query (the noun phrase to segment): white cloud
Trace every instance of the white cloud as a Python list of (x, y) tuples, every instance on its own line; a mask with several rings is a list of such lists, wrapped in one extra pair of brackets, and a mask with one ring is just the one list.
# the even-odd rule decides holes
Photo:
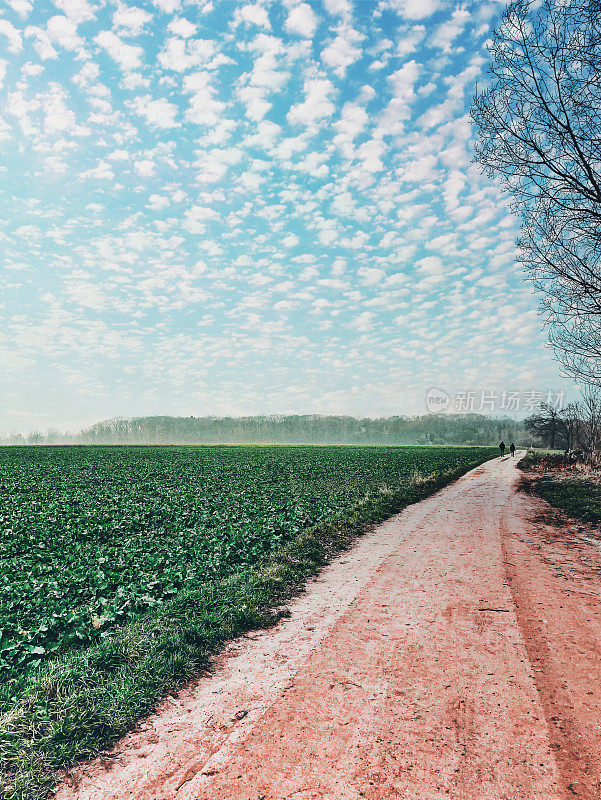
[(279, 91), (290, 78), (290, 73), (281, 68), (281, 55), (284, 50), (281, 40), (276, 37), (260, 34), (249, 45), (250, 49), (259, 53), (253, 64), (252, 71), (246, 76), (250, 85), (263, 88), (270, 91)]
[(445, 270), (442, 260), (437, 256), (428, 256), (416, 262), (415, 266), (418, 271), (427, 276), (435, 276), (443, 274)]
[(361, 267), (357, 270), (357, 274), (364, 285), (371, 286), (381, 283), (385, 276), (385, 271), (379, 268)]
[(8, 51), (14, 53), (19, 52), (22, 48), (22, 40), (20, 32), (7, 20), (3, 19), (0, 19), (0, 34), (6, 37), (8, 41)]
[(255, 194), (259, 191), (261, 186), (266, 180), (265, 176), (254, 170), (250, 169), (237, 175), (237, 182), (242, 188), (245, 193)]
[(179, 123), (175, 120), (179, 109), (176, 105), (163, 98), (152, 100), (150, 96), (136, 97), (132, 104), (135, 110), (139, 115), (144, 117), (151, 126), (164, 129), (167, 128), (179, 127)]
[(158, 61), (164, 69), (173, 70), (179, 72), (183, 72), (195, 66), (196, 59), (187, 52), (186, 41), (179, 37), (170, 37), (161, 51), (158, 56)]
[(446, 4), (446, 0), (390, 0), (380, 4), (384, 7), (391, 8), (405, 18), (414, 20), (423, 19), (432, 15)]
[(353, 196), (349, 191), (338, 193), (332, 203), (332, 210), (338, 215), (352, 217), (356, 214), (357, 209), (355, 200)]
[(53, 0), (54, 5), (77, 24), (94, 18), (94, 10), (87, 0)]
[(411, 60), (401, 68), (390, 75), (389, 80), (392, 85), (394, 97), (404, 102), (414, 99), (414, 86), (419, 76), (419, 67), (415, 60)]
[(353, 320), (349, 323), (349, 327), (353, 328), (359, 332), (367, 332), (372, 329), (376, 316), (373, 312), (367, 311), (361, 313)]
[(242, 23), (255, 25), (269, 30), (271, 27), (267, 10), (265, 7), (258, 3), (256, 4), (247, 4), (236, 9), (233, 23), (235, 27)]
[(381, 159), (387, 149), (381, 139), (370, 139), (360, 145), (357, 151), (357, 157), (361, 164), (362, 169), (371, 172), (377, 172), (384, 169), (384, 165)]
[(237, 94), (240, 99), (246, 106), (246, 114), (249, 119), (256, 121), (262, 120), (272, 107), (272, 104), (266, 98), (265, 90), (259, 87), (249, 86), (244, 86), (237, 89)]
[(125, 71), (134, 69), (141, 66), (144, 52), (141, 47), (124, 43), (116, 34), (111, 31), (102, 31), (94, 38), (99, 46), (106, 50), (109, 56)]
[(365, 84), (361, 88), (360, 92), (357, 98), (357, 102), (363, 103), (367, 103), (375, 97), (376, 93), (372, 86)]
[(369, 241), (369, 236), (366, 232), (362, 230), (358, 230), (351, 238), (345, 238), (341, 240), (341, 246), (356, 250), (361, 249), (367, 245)]
[(197, 124), (209, 127), (217, 125), (222, 120), (222, 113), (225, 108), (225, 104), (216, 98), (216, 90), (211, 84), (211, 76), (205, 72), (198, 72), (184, 77), (184, 90), (192, 96), (186, 116), (188, 120)]
[(459, 196), (464, 190), (466, 185), (464, 173), (457, 170), (451, 170), (447, 176), (445, 184), (444, 197), (445, 205), (448, 213), (454, 212), (459, 206)]
[(72, 19), (66, 16), (58, 15), (49, 19), (46, 27), (46, 31), (50, 41), (59, 45), (65, 49), (76, 51), (85, 52), (83, 39), (77, 33), (77, 23)]
[(139, 176), (144, 177), (152, 177), (155, 173), (155, 168), (156, 166), (153, 160), (147, 159), (141, 159), (134, 162), (134, 170)]
[(285, 25), (288, 31), (307, 38), (313, 38), (319, 20), (308, 3), (301, 2), (290, 9)]
[(305, 80), (303, 90), (305, 97), (303, 102), (295, 105), (288, 111), (287, 118), (291, 124), (297, 124), (310, 125), (330, 116), (334, 113), (335, 107), (331, 99), (335, 91), (333, 84), (328, 79), (320, 78), (310, 78)]
[(347, 68), (361, 57), (362, 53), (361, 48), (357, 46), (364, 38), (364, 35), (357, 31), (349, 24), (345, 23), (341, 23), (336, 29), (337, 35), (333, 40), (322, 52), (321, 57), (324, 64), (333, 68), (339, 78), (344, 76)]
[(282, 128), (278, 125), (268, 120), (261, 120), (257, 125), (255, 131), (245, 137), (242, 143), (245, 147), (255, 147), (270, 151), (274, 148), (275, 143), (281, 134)]
[(128, 150), (118, 149), (111, 152), (108, 157), (112, 160), (117, 161), (126, 161), (130, 159), (131, 155)]
[(44, 70), (44, 66), (40, 64), (31, 62), (26, 62), (22, 68), (22, 73), (26, 75), (39, 76)]
[(142, 8), (135, 6), (128, 6), (123, 3), (119, 3), (117, 10), (113, 13), (113, 24), (119, 31), (122, 35), (131, 36), (138, 36), (143, 32), (144, 26), (148, 24), (152, 19), (152, 15)]
[(332, 125), (337, 132), (334, 138), (334, 142), (342, 151), (345, 158), (352, 159), (355, 153), (354, 140), (365, 129), (369, 122), (369, 117), (363, 106), (357, 103), (348, 102), (343, 105), (339, 120)]
[(415, 52), (424, 39), (426, 34), (426, 27), (423, 25), (413, 25), (406, 31), (400, 31), (396, 49), (396, 55), (403, 58)]
[(171, 14), (177, 11), (181, 8), (181, 0), (152, 0), (153, 4), (161, 11), (167, 14)]
[(432, 45), (441, 49), (445, 52), (451, 52), (451, 46), (453, 41), (459, 36), (470, 19), (471, 15), (469, 11), (464, 7), (457, 7), (452, 14), (451, 19), (441, 24), (436, 31), (431, 41)]
[(79, 305), (96, 310), (100, 310), (104, 308), (106, 303), (106, 297), (100, 288), (90, 281), (76, 280), (67, 282), (66, 290), (68, 295), (71, 300)]
[(191, 234), (203, 234), (206, 230), (206, 222), (210, 220), (218, 219), (219, 215), (214, 209), (204, 206), (194, 205), (184, 213), (184, 226)]
[(352, 8), (350, 0), (324, 0), (325, 7), (328, 13), (332, 15), (350, 15)]
[(298, 153), (305, 151), (307, 149), (308, 143), (306, 135), (302, 135), (295, 137), (288, 137), (283, 139), (278, 145), (275, 150), (275, 153), (279, 159), (284, 160), (290, 159)]
[(155, 194), (151, 194), (148, 199), (148, 203), (149, 207), (153, 210), (161, 210), (169, 206), (170, 202), (169, 198), (161, 195)]
[(21, 18), (26, 19), (32, 10), (33, 4), (32, 0), (8, 0), (8, 4)]
[(380, 116), (376, 132), (378, 136), (401, 134), (404, 129), (404, 122), (410, 115), (410, 105), (415, 99), (415, 85), (419, 78), (419, 66), (414, 59), (404, 64), (401, 68), (390, 75), (388, 80), (392, 87), (393, 96), (389, 103)]
[(46, 30), (35, 26), (28, 26), (25, 30), (24, 34), (28, 38), (34, 37), (35, 39), (33, 47), (40, 59), (44, 60), (51, 59), (55, 59), (59, 56), (57, 50), (53, 47), (51, 39)]
[(182, 17), (175, 17), (168, 25), (168, 30), (175, 35), (185, 39), (189, 38), (195, 34), (197, 29), (196, 25), (192, 23), (187, 19)]
[(215, 41), (208, 39), (202, 39), (186, 40), (182, 38), (173, 36), (168, 39), (165, 46), (158, 55), (159, 62), (163, 68), (179, 72), (201, 67), (207, 68), (215, 55), (217, 49)]
[(214, 148), (205, 152), (199, 152), (197, 160), (194, 165), (198, 169), (197, 178), (198, 182), (202, 184), (208, 184), (217, 182), (223, 177), (231, 165), (239, 163), (242, 158), (244, 152), (239, 148)]
[(115, 176), (110, 164), (106, 161), (100, 160), (96, 166), (96, 167), (80, 172), (78, 177), (81, 179), (104, 180), (113, 180)]
[(67, 106), (66, 101), (67, 97), (66, 93), (60, 84), (55, 83), (51, 83), (43, 96), (42, 105), (45, 114), (44, 127), (46, 133), (51, 134), (59, 132), (71, 131), (75, 132), (77, 128), (77, 122), (75, 113)]
[(134, 72), (125, 72), (121, 81), (121, 86), (126, 89), (132, 91), (139, 89), (148, 89), (150, 85), (150, 81), (148, 78), (144, 78), (140, 73)]

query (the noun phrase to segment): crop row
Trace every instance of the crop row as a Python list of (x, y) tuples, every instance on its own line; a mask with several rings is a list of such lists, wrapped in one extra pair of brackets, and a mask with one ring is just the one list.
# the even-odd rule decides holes
[(255, 564), (303, 530), (333, 519), (342, 519), (373, 494), (396, 489), (416, 476), (444, 472), (484, 458), (484, 448), (352, 447), (264, 447), (260, 446), (154, 447), (17, 447), (0, 449), (0, 679), (9, 682), (49, 657), (110, 634), (114, 627), (175, 595), (187, 586), (218, 579)]

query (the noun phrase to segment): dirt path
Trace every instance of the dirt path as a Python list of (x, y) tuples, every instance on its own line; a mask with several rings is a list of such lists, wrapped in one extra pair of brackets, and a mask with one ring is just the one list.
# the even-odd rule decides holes
[(578, 529), (561, 534), (539, 517), (545, 507), (539, 500), (515, 492), (516, 464), (509, 457), (488, 462), (449, 487), (381, 525), (321, 573), (291, 606), (292, 616), (273, 629), (251, 634), (231, 644), (215, 663), (215, 670), (160, 706), (159, 712), (120, 742), (112, 755), (74, 772), (57, 793), (58, 800), (369, 800), (434, 800), (439, 797), (457, 800), (599, 800), (601, 793), (601, 548)]

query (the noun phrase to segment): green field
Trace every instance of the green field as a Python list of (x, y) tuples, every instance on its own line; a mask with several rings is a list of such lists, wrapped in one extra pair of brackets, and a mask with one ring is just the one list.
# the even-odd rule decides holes
[(0, 678), (0, 760), (6, 796), (41, 797), (54, 769), (96, 752), (123, 732), (161, 696), (198, 671), (209, 656), (227, 637), (274, 620), (271, 610), (292, 594), (303, 580), (362, 529), (425, 496), (495, 453), (492, 448), (259, 446), (119, 446), (110, 447), (16, 447), (0, 449)]

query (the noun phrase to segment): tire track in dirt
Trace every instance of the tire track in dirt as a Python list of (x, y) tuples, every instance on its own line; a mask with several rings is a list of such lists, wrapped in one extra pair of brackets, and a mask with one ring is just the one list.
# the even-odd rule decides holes
[(601, 799), (601, 605), (601, 542), (593, 537), (582, 537), (582, 525), (571, 526), (540, 499), (523, 495), (516, 497), (516, 513), (513, 519), (505, 518), (503, 528), (503, 544), (506, 555), (508, 579), (512, 588), (519, 621), (547, 722), (551, 747), (559, 768), (561, 785), (566, 797), (593, 800)]
[[(529, 620), (535, 617), (534, 587), (518, 586), (521, 574), (533, 564), (519, 552), (520, 537), (534, 535), (528, 517), (532, 500), (515, 494), (516, 464), (508, 458), (491, 461), (362, 537), (353, 548), (325, 569), (291, 605), (291, 617), (270, 630), (253, 633), (232, 643), (214, 662), (213, 670), (170, 699), (116, 747), (108, 762), (95, 761), (72, 772), (57, 794), (58, 800), (351, 800), (435, 800), (563, 800), (574, 795), (574, 779), (582, 800), (590, 800), (582, 775), (596, 775), (591, 757), (581, 769), (561, 753), (561, 743), (582, 730), (582, 703), (577, 707), (581, 728), (575, 728), (564, 701), (551, 708), (550, 691), (566, 696), (562, 680), (581, 639), (570, 649), (553, 672), (550, 657), (536, 651)], [(588, 744), (601, 750), (599, 732), (595, 741), (591, 721)], [(598, 676), (591, 656), (582, 675)], [(577, 694), (583, 689), (581, 677), (566, 685)], [(593, 686), (596, 704), (601, 697), (601, 681)], [(577, 741), (571, 748), (583, 762), (583, 751)], [(573, 588), (582, 588), (582, 574), (573, 577)], [(553, 708), (561, 722), (550, 719)], [(589, 627), (587, 635), (601, 636)]]

